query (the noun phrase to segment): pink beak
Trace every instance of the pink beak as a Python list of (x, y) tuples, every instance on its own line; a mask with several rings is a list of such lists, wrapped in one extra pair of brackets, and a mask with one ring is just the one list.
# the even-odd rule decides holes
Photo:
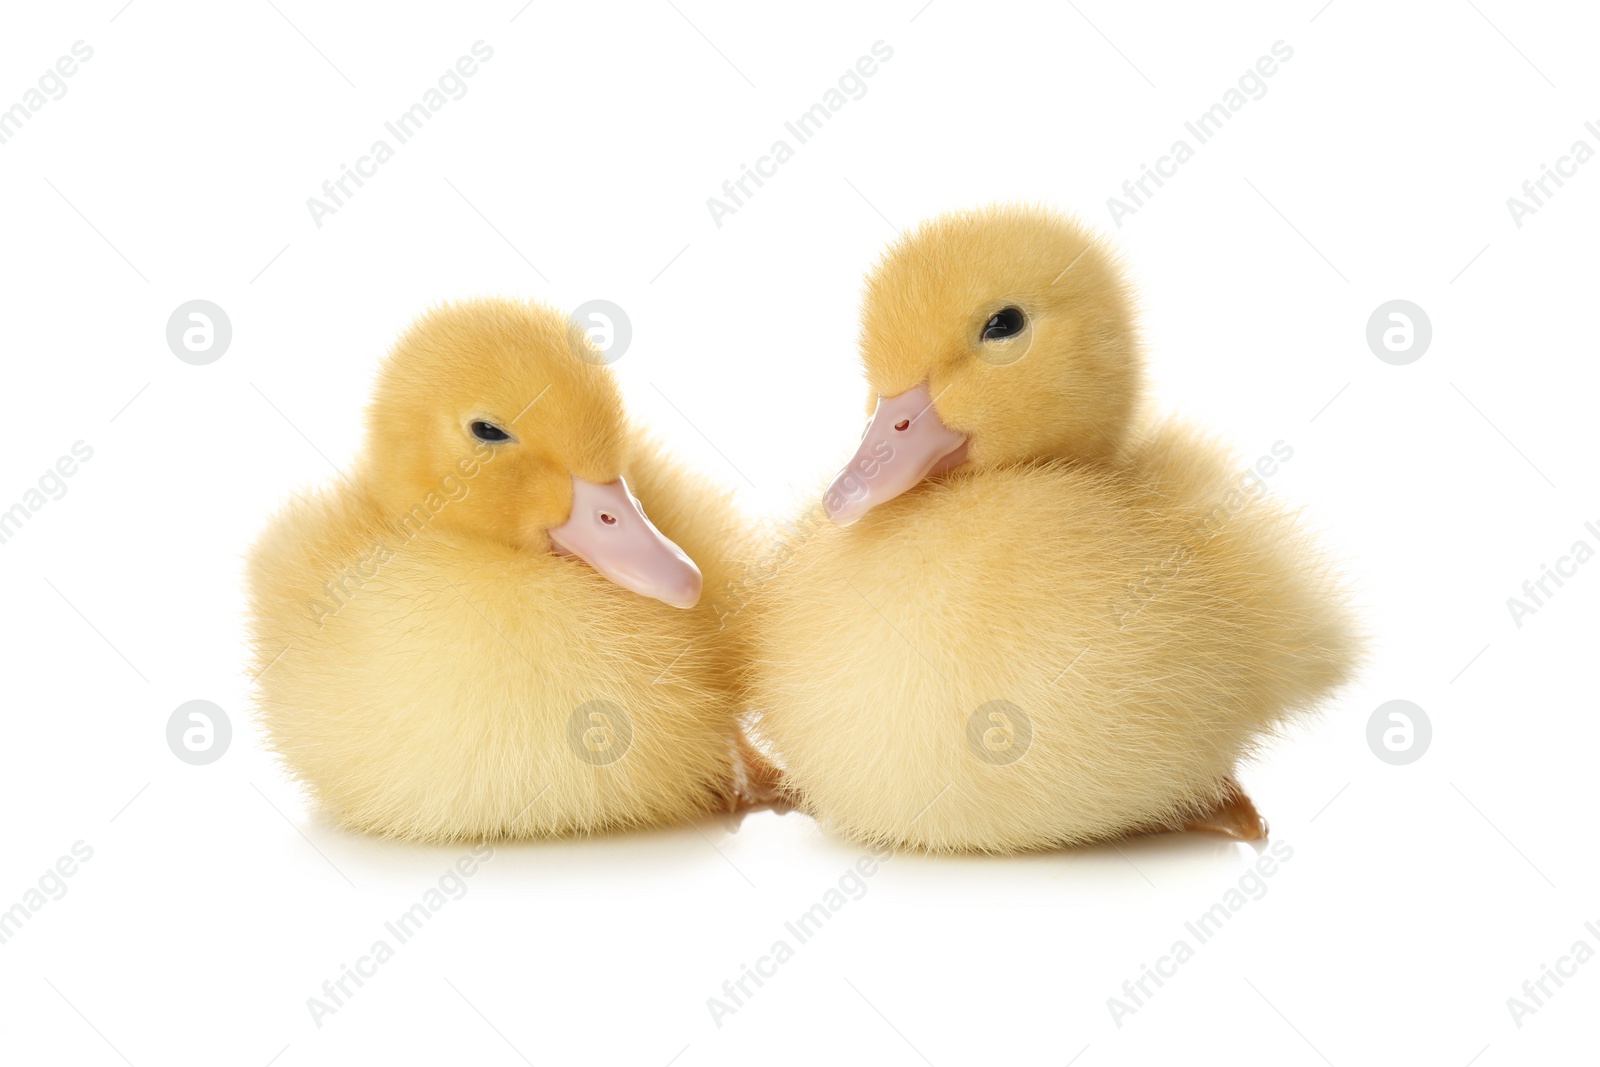
[(548, 532), (556, 548), (584, 560), (602, 575), (623, 588), (679, 608), (693, 608), (698, 601), (702, 587), (702, 575), (695, 563), (674, 543), (655, 529), (622, 479), (599, 485), (573, 476), (573, 505), (568, 521)]
[(824, 497), (824, 510), (838, 526), (849, 526), (876, 505), (896, 497), (928, 477), (949, 469), (966, 460), (966, 437), (946, 427), (935, 412), (928, 385), (922, 384), (894, 397), (880, 397), (855, 456), (829, 485)]

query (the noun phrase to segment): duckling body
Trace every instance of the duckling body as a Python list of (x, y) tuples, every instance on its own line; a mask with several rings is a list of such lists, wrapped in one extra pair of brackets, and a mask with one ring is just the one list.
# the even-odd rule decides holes
[[(711, 551), (739, 522), (727, 499), (625, 426), (608, 372), (581, 359), (583, 342), (554, 311), (495, 301), (456, 306), (431, 315), (396, 349), (369, 417), (369, 450), (351, 476), (286, 508), (265, 531), (249, 562), (260, 719), (274, 750), (332, 818), (365, 832), (425, 840), (581, 833), (683, 819), (727, 803), (734, 736), (732, 667), (716, 641), (717, 619), (705, 606), (687, 610), (620, 586), (576, 554), (561, 553), (551, 534), (581, 520), (583, 484), (649, 489), (659, 501), (660, 534)], [(461, 423), (492, 407), (515, 439), (489, 444), (462, 436)], [(640, 529), (640, 542), (685, 575), (684, 564)]]
[[(856, 458), (829, 491), (828, 512), (852, 524), (811, 523), (780, 552), (743, 618), (752, 650), (751, 691), (760, 735), (784, 766), (784, 789), (829, 827), (852, 838), (935, 851), (1017, 852), (1209, 821), (1258, 837), (1253, 809), (1232, 780), (1238, 761), (1291, 715), (1310, 708), (1345, 678), (1354, 650), (1337, 592), (1285, 515), (1246, 487), (1224, 450), (1175, 422), (1124, 428), (1116, 413), (1130, 406), (1113, 383), (1137, 381), (1136, 353), (1123, 335), (1121, 298), (1093, 276), (1105, 264), (1089, 262), (1082, 292), (1057, 296), (1003, 280), (972, 301), (980, 327), (995, 306), (1025, 304), (1033, 335), (1026, 359), (958, 367), (961, 352), (903, 340), (909, 324), (938, 320), (919, 307), (884, 306), (885, 275), (911, 270), (919, 299), (951, 295), (916, 272), (983, 257), (940, 255), (952, 240), (981, 241), (992, 228), (1044, 235), (1063, 247), (1022, 257), (1042, 261), (1044, 282), (1091, 246), (1069, 222), (1015, 211), (946, 220), (913, 236), (879, 268), (864, 315), (864, 359), (882, 401)], [(1016, 408), (1069, 398), (1051, 446), (1004, 447), (988, 420), (1008, 418), (1004, 395), (1026, 389)], [(912, 439), (918, 417), (947, 423), (950, 436), (919, 457)], [(895, 474), (896, 461), (935, 471), (919, 480)], [(942, 473), (933, 459), (959, 441), (954, 464)], [(894, 397), (918, 396), (907, 412), (883, 413)], [(893, 369), (919, 352), (934, 363)], [(1074, 427), (1071, 411), (1098, 416)], [(1005, 246), (989, 257), (1006, 266)]]
[[(848, 530), (827, 525), (795, 544), (757, 602), (760, 630), (775, 637), (758, 642), (757, 699), (761, 732), (782, 756), (787, 788), (809, 809), (846, 836), (933, 850), (1017, 851), (1112, 837), (1142, 829), (1173, 828), (1224, 803), (1238, 759), (1293, 709), (1307, 707), (1340, 677), (1327, 652), (1346, 640), (1327, 620), (1318, 575), (1301, 576), (1280, 516), (1258, 500), (1216, 528), (1207, 498), (1222, 499), (1239, 481), (1196, 435), (1171, 427), (1153, 435), (1125, 467), (1099, 470), (1061, 464), (948, 474), (874, 510)], [(1169, 478), (1171, 462), (1212, 468)]]

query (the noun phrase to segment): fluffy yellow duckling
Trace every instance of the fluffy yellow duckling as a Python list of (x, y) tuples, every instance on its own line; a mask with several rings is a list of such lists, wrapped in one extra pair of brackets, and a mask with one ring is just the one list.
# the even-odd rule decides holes
[(1351, 672), (1355, 649), (1340, 595), (1303, 538), (1211, 441), (1177, 425), (1140, 422), (1141, 360), (1126, 284), (1107, 250), (1071, 221), (1045, 211), (1014, 207), (942, 216), (889, 249), (867, 284), (860, 341), (873, 412), (857, 453), (826, 491), (823, 511), (769, 563), (739, 624), (752, 651), (749, 674), (759, 736), (784, 766), (783, 789), (833, 830), (858, 839), (916, 849), (1006, 852), (1042, 848), (1165, 828), (1203, 827), (1253, 839), (1266, 828), (1232, 777), (1241, 758), (1292, 714), (1312, 708)]
[[(553, 835), (680, 820), (725, 804), (731, 795), (735, 672), (709, 607), (695, 607), (703, 584), (726, 581), (741, 523), (724, 495), (684, 470), (626, 423), (616, 381), (582, 332), (554, 310), (500, 299), (445, 306), (424, 316), (400, 339), (381, 372), (368, 413), (367, 442), (354, 473), (320, 493), (297, 500), (276, 516), (252, 552), (249, 571), (260, 718), (273, 748), (331, 817), (356, 830), (420, 840)], [(684, 549), (707, 564), (705, 579)]]

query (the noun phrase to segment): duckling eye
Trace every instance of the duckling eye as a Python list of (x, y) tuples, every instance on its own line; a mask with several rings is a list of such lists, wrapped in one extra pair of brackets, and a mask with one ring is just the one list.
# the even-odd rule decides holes
[(987, 322), (982, 332), (982, 340), (987, 341), (1001, 339), (1015, 335), (1023, 329), (1026, 321), (1023, 312), (1015, 306), (1008, 306), (995, 313)]
[(476, 439), (486, 442), (502, 442), (510, 439), (510, 435), (499, 427), (486, 421), (478, 420), (470, 423), (470, 430)]

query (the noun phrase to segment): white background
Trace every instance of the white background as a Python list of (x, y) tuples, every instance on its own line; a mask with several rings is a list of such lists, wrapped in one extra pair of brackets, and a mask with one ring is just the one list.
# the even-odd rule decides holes
[[(1207, 5), (933, 3), (764, 5), (658, 0), (617, 7), (516, 1), (432, 7), (101, 0), (8, 10), (0, 39), (0, 108), (12, 105), (78, 39), (95, 54), (0, 151), (5, 378), (0, 510), (12, 506), (80, 439), (94, 455), (0, 552), (6, 691), (0, 910), (18, 902), (78, 840), (94, 854), (0, 951), (1, 1053), (8, 1062), (267, 1065), (348, 1062), (1126, 1064), (1185, 1062), (1479, 1065), (1593, 1062), (1600, 961), (1587, 964), (1518, 1028), (1505, 1002), (1600, 924), (1593, 646), (1600, 561), (1586, 565), (1518, 628), (1505, 602), (1600, 524), (1594, 473), (1596, 160), (1517, 227), (1505, 202), (1600, 120), (1593, 12), (1501, 0)], [(460, 852), (358, 839), (321, 823), (260, 748), (247, 703), (240, 561), (273, 506), (351, 460), (372, 370), (398, 330), (434, 300), (515, 293), (566, 307), (604, 297), (628, 310), (635, 341), (616, 367), (633, 407), (763, 517), (806, 503), (856, 442), (863, 395), (853, 349), (859, 281), (895, 229), (942, 210), (1010, 198), (1039, 199), (1111, 232), (1140, 289), (1156, 398), (1223, 433), (1246, 463), (1284, 440), (1295, 452), (1270, 483), (1346, 562), (1374, 639), (1367, 670), (1316, 725), (1277, 745), (1242, 778), (1293, 858), (1136, 1013), (1114, 1023), (1108, 1004), (1251, 868), (1251, 847), (1197, 834), (1015, 859), (897, 858), (719, 1028), (706, 1006), (854, 864), (858, 852), (790, 813), (622, 838), (498, 848), (467, 888), (320, 1028), (305, 1003), (424, 893)], [(1105, 204), (1280, 39), (1294, 57), (1148, 204), (1115, 228)], [(320, 229), (305, 204), (481, 38), (495, 53), (449, 104)], [(747, 204), (716, 227), (705, 204), (882, 39), (894, 56)], [(197, 697), (221, 704), (236, 729), (231, 749), (206, 768), (174, 759), (163, 734), (173, 708)], [(209, 367), (182, 364), (165, 345), (168, 314), (195, 297), (221, 304), (234, 326), (231, 348)], [(1363, 336), (1372, 309), (1396, 297), (1417, 302), (1434, 324), (1431, 349), (1408, 367), (1379, 362)], [(1390, 698), (1416, 701), (1433, 721), (1432, 748), (1409, 767), (1381, 763), (1364, 739), (1371, 711)]]

